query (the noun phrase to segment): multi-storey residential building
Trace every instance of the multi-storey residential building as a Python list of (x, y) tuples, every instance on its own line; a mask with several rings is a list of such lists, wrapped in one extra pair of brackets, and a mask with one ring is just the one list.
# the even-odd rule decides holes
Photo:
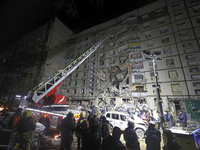
[(156, 51), (160, 51), (162, 60), (157, 60), (156, 67), (156, 73), (157, 71), (161, 98), (164, 109), (173, 108), (177, 108), (183, 105), (180, 100), (189, 100), (192, 107), (191, 112), (200, 113), (200, 106), (195, 103), (199, 99), (200, 89), (200, 76), (199, 69), (200, 57), (199, 46), (200, 6), (200, 1), (194, 0), (160, 0), (155, 2), (114, 19), (99, 25), (95, 26), (77, 34), (67, 31), (65, 35), (57, 28), (65, 28), (63, 24), (59, 23), (54, 34), (49, 36), (50, 44), (49, 49), (44, 67), (43, 79), (47, 77), (55, 71), (60, 69), (65, 63), (78, 57), (108, 32), (110, 28), (121, 23), (121, 28), (116, 29), (104, 43), (85, 61), (69, 76), (65, 79), (59, 88), (59, 92), (73, 99), (83, 103), (88, 102), (95, 104), (100, 100), (105, 100), (109, 103), (115, 102), (118, 105), (130, 101), (140, 100), (147, 103), (151, 109), (157, 109), (158, 100), (157, 99), (156, 87), (152, 60), (145, 60), (143, 50)]

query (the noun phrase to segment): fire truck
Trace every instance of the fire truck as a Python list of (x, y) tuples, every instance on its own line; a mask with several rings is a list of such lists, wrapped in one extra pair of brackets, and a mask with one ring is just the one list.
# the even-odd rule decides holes
[[(112, 31), (116, 29), (122, 28), (120, 24), (109, 29), (107, 34), (87, 50), (81, 55), (77, 58), (65, 66), (47, 79), (47, 80), (40, 83), (34, 88), (30, 91), (28, 93), (25, 97), (24, 95), (24, 100), (28, 100), (25, 102), (23, 100), (23, 106), (21, 106), (27, 110), (31, 110), (34, 118), (36, 122), (37, 121), (43, 124), (48, 129), (58, 129), (60, 125), (63, 118), (71, 111), (74, 115), (75, 121), (76, 119), (77, 122), (80, 117), (80, 113), (83, 112), (86, 116), (86, 111), (76, 110), (69, 109), (70, 102), (71, 96), (66, 102), (66, 96), (64, 95), (57, 95), (57, 90), (58, 88), (61, 84), (64, 79), (70, 74), (81, 64), (93, 53), (94, 53), (99, 46), (111, 35)], [(25, 103), (28, 102), (32, 105), (31, 106)]]
[(72, 112), (74, 114), (75, 122), (77, 122), (79, 120), (81, 111), (86, 117), (86, 111), (78, 110), (73, 110), (68, 108), (68, 107), (61, 105), (53, 105), (55, 106), (39, 108), (39, 107), (34, 108), (28, 107), (24, 109), (32, 111), (32, 116), (35, 121), (38, 122), (42, 123), (46, 128), (47, 130), (50, 129), (54, 130), (58, 130), (61, 124), (62, 120), (66, 117), (69, 112)]

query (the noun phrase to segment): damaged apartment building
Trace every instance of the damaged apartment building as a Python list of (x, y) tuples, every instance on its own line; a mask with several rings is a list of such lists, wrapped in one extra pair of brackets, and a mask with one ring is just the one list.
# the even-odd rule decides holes
[[(136, 102), (147, 103), (151, 109), (157, 109), (158, 100), (157, 99), (156, 87), (152, 60), (145, 60), (143, 50), (162, 52), (159, 56), (163, 59), (156, 61), (156, 71), (158, 75), (159, 88), (164, 110), (178, 110), (184, 106), (188, 108), (191, 106), (191, 113), (200, 114), (200, 105), (196, 103), (200, 98), (200, 71), (199, 73), (200, 61), (199, 43), (200, 35), (200, 1), (194, 0), (159, 0), (155, 2), (111, 20), (88, 29), (82, 32), (75, 34), (57, 19), (53, 23), (50, 29), (46, 45), (46, 58), (42, 65), (43, 69), (40, 75), (42, 76), (41, 81), (37, 80), (38, 83), (49, 76), (54, 72), (62, 68), (67, 63), (77, 58), (92, 46), (96, 42), (107, 34), (111, 28), (118, 24), (122, 25), (114, 31), (98, 49), (73, 72), (65, 79), (59, 88), (59, 93), (67, 96), (65, 97), (72, 97), (72, 101), (76, 101), (80, 104), (92, 104), (96, 105), (103, 100), (110, 104), (114, 103), (118, 106), (127, 103), (132, 105)], [(187, 100), (187, 103), (182, 102)]]

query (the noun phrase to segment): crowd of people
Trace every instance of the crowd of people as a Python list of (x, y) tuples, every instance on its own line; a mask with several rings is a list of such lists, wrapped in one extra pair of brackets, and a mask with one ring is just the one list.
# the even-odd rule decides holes
[[(109, 123), (106, 119), (106, 117), (102, 116), (98, 118), (91, 112), (89, 112), (89, 114), (86, 118), (81, 112), (81, 117), (76, 124), (72, 113), (71, 112), (66, 116), (68, 117), (64, 118), (60, 127), (61, 133), (61, 139), (60, 150), (71, 150), (73, 139), (74, 141), (73, 136), (75, 134), (77, 138), (78, 148), (78, 150), (133, 150), (140, 150), (140, 143), (134, 129), (134, 123), (130, 121), (128, 122), (127, 127), (123, 132), (119, 127), (115, 126), (113, 129), (112, 133), (110, 133), (110, 127)], [(153, 121), (149, 121), (149, 127), (147, 131), (146, 132), (145, 141), (147, 145), (147, 150), (160, 150), (161, 135), (159, 130), (155, 129), (155, 122)], [(124, 145), (120, 140), (121, 135), (122, 136), (123, 136), (126, 144)], [(153, 142), (154, 144), (151, 143)]]
[[(74, 134), (76, 135), (78, 144), (77, 146), (78, 150), (140, 150), (140, 143), (134, 129), (134, 123), (129, 121), (127, 125), (127, 128), (123, 131), (117, 126), (114, 127), (112, 133), (110, 131), (110, 125), (105, 116), (101, 115), (100, 111), (93, 106), (92, 111), (88, 111), (87, 117), (82, 113), (80, 114), (80, 118), (76, 124), (73, 113), (69, 112), (67, 116), (63, 119), (61, 125), (59, 129), (61, 133), (61, 141), (59, 149), (62, 150), (71, 150)], [(8, 124), (8, 129), (10, 129), (17, 133), (15, 143), (13, 148), (14, 150), (23, 145), (23, 149), (30, 150), (33, 133), (36, 127), (36, 123), (31, 116), (32, 112), (26, 109), (23, 114), (23, 109), (19, 108), (16, 112), (11, 118)], [(130, 114), (136, 115), (139, 117), (146, 123), (148, 124), (148, 128), (145, 133), (145, 141), (147, 146), (147, 150), (160, 150), (161, 135), (160, 131), (155, 128), (156, 122), (158, 122), (158, 114), (149, 109), (146, 110), (142, 112), (137, 110), (138, 111), (133, 112), (125, 110)], [(173, 112), (164, 111), (163, 114), (164, 120), (170, 127), (174, 126)], [(181, 110), (179, 118), (183, 127), (187, 127), (187, 117), (185, 113)], [(125, 146), (120, 140), (121, 135), (123, 135), (125, 142)]]

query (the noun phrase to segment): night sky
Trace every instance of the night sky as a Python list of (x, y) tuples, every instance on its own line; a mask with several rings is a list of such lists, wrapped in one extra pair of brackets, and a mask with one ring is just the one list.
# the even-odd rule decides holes
[(8, 45), (14, 41), (24, 36), (34, 30), (43, 25), (51, 19), (52, 19), (56, 16), (69, 28), (75, 33), (77, 33), (96, 25), (110, 20), (124, 14), (146, 5), (155, 1), (156, 0), (94, 0), (0, 0), (0, 21), (1, 19), (0, 26), (0, 42), (1, 50)]

